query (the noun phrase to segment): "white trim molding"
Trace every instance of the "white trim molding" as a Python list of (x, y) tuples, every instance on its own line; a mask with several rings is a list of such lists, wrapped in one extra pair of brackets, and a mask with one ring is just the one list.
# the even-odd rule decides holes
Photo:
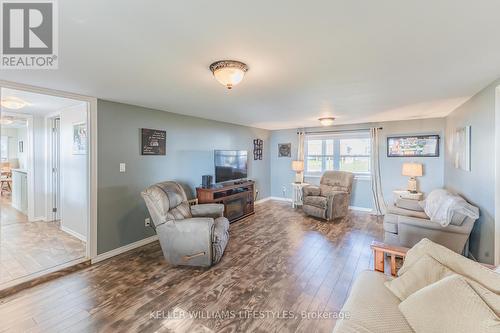
[(495, 215), (494, 238), (494, 256), (493, 260), (495, 265), (500, 265), (500, 199), (500, 86), (497, 86), (495, 93), (495, 157), (495, 210), (494, 215)]
[(61, 225), (61, 230), (80, 240), (84, 242), (88, 241), (87, 240), (85, 236), (73, 230)]
[(292, 199), (290, 198), (279, 197), (275, 197), (271, 196), (272, 197), (269, 197), (265, 199), (262, 200), (271, 200), (287, 202), (292, 202)]
[(149, 237), (126, 245), (112, 250), (98, 255), (91, 260), (91, 263), (94, 264), (99, 262), (113, 257), (126, 252), (137, 248), (148, 244), (154, 242), (158, 240), (158, 235), (154, 235), (154, 236)]
[(260, 204), (268, 201), (271, 200), (271, 197), (268, 197), (261, 199), (254, 202), (255, 205)]
[(34, 93), (42, 94), (60, 97), (82, 101), (88, 103), (87, 124), (89, 137), (88, 142), (88, 201), (88, 215), (87, 234), (89, 235), (87, 244), (86, 257), (91, 259), (97, 256), (97, 138), (97, 98), (73, 93), (56, 90), (7, 81), (0, 80), (0, 87), (18, 90), (22, 90)]
[(354, 206), (349, 206), (349, 209), (354, 211), (369, 212), (369, 213), (373, 212), (373, 209), (369, 208)]

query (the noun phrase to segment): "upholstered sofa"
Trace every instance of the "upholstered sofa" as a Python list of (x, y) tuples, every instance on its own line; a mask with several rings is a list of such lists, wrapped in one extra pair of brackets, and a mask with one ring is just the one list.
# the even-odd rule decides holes
[(448, 226), (444, 227), (430, 219), (416, 200), (398, 199), (397, 202), (389, 206), (383, 222), (384, 234), (384, 242), (397, 246), (412, 247), (422, 239), (427, 238), (452, 250), (458, 253), (468, 254), (468, 240), (475, 222), (475, 220), (458, 213), (452, 216), (451, 222)]
[(321, 178), (319, 186), (310, 185), (303, 187), (303, 211), (308, 215), (327, 220), (328, 221), (344, 217), (348, 214), (348, 210), (351, 197), (354, 176), (351, 172), (335, 171), (326, 171)]
[(164, 256), (168, 263), (175, 265), (200, 266), (208, 267), (217, 263), (222, 257), (229, 239), (229, 221), (223, 216), (224, 206), (219, 204), (204, 204), (190, 206), (183, 188), (176, 182), (167, 181), (153, 185), (144, 190), (141, 194), (145, 201), (157, 233)]
[[(442, 246), (424, 239), (407, 252), (405, 261), (397, 276), (404, 277), (406, 281), (391, 285), (397, 279), (378, 271), (364, 271), (359, 274), (341, 311), (344, 317), (336, 322), (333, 333), (392, 333), (437, 332), (457, 332), (456, 326), (462, 327), (460, 332), (499, 332), (500, 322), (493, 317), (500, 312), (500, 273), (493, 267), (487, 267), (464, 257)], [(465, 302), (459, 302), (458, 291), (452, 288), (448, 290), (439, 290), (437, 283), (442, 283), (444, 278), (462, 278), (468, 280), (461, 290), (465, 292)], [(472, 310), (480, 305), (492, 320), (486, 322)], [(429, 262), (433, 262), (433, 268), (423, 269)], [(470, 330), (471, 326), (478, 328)]]

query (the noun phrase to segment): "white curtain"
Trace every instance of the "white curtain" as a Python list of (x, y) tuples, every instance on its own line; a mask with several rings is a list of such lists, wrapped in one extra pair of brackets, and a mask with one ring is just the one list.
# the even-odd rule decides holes
[(297, 134), (298, 136), (298, 147), (297, 156), (297, 160), (304, 161), (304, 149), (305, 133), (304, 131), (298, 130)]
[(381, 184), (380, 166), (379, 145), (380, 141), (379, 136), (380, 128), (370, 128), (371, 144), (371, 185), (373, 197), (374, 207), (374, 213), (377, 215), (384, 215), (386, 211), (386, 205), (384, 200), (383, 195)]

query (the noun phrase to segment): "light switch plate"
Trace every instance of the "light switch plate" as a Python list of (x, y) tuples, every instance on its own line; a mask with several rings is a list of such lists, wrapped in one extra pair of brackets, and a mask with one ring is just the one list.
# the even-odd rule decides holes
[(120, 163), (120, 167), (119, 168), (120, 172), (124, 173), (125, 171), (126, 173), (126, 164), (124, 163)]

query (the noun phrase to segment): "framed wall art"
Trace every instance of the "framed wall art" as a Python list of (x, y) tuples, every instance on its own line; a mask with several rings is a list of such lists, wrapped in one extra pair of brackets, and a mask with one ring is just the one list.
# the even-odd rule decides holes
[(466, 171), (471, 171), (471, 126), (464, 126), (466, 127), (457, 128), (455, 131), (453, 141), (453, 150), (454, 164), (455, 168), (460, 169)]
[(291, 143), (284, 143), (282, 144), (278, 144), (278, 157), (291, 157)]
[(85, 155), (87, 152), (87, 144), (88, 140), (87, 131), (87, 127), (85, 122), (81, 122), (79, 123), (74, 123), (73, 126), (73, 143), (72, 154), (75, 155)]
[(141, 130), (141, 155), (166, 155), (166, 130), (147, 129), (143, 128)]
[(401, 136), (387, 137), (387, 157), (439, 157), (439, 143), (440, 139), (439, 135), (417, 135), (415, 136)]
[(259, 139), (255, 139), (253, 140), (254, 148), (253, 152), (254, 154), (254, 160), (262, 160), (263, 148), (263, 140)]

